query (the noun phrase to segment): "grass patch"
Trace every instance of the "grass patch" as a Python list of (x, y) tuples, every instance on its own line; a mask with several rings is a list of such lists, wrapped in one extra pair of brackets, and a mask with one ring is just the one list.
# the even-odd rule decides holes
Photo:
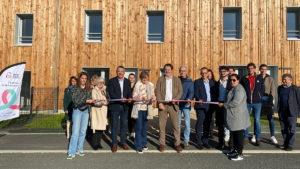
[(32, 129), (35, 128), (63, 128), (63, 124), (65, 123), (65, 114), (55, 114), (57, 115), (52, 115), (47, 117), (36, 120), (31, 123), (25, 125), (24, 128)]
[(30, 114), (23, 114), (21, 115), (17, 118), (12, 119), (3, 121), (0, 122), (0, 129), (7, 128), (13, 126), (21, 126), (25, 124), (30, 118)]
[(31, 114), (21, 114), (20, 117), (13, 119), (7, 120), (0, 122), (0, 129), (17, 128), (21, 129), (23, 128), (27, 129), (50, 128), (54, 129), (55, 128), (59, 129), (64, 128), (63, 124), (65, 124), (65, 114), (54, 114), (56, 115), (50, 114), (32, 114), (32, 116), (29, 115)]

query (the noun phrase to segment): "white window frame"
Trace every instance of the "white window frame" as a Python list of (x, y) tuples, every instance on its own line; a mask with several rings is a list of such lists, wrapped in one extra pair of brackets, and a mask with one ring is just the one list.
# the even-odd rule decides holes
[[(296, 41), (300, 41), (300, 6), (289, 6), (291, 7), (287, 7), (286, 12), (286, 36), (287, 40)], [(288, 37), (287, 22), (287, 14), (289, 9), (294, 10), (298, 12), (298, 24), (299, 28), (298, 33), (299, 31), (299, 37), (297, 38), (292, 37)]]
[[(85, 10), (85, 19), (84, 24), (85, 22), (84, 29), (84, 42), (87, 43), (102, 43), (103, 39), (103, 10)], [(102, 24), (101, 22), (102, 28), (102, 32), (100, 33), (101, 37), (101, 40), (92, 40), (88, 38), (88, 34), (90, 34), (89, 31), (89, 13), (100, 13), (101, 16), (102, 14)]]
[[(165, 14), (164, 10), (146, 10), (146, 16), (147, 14), (146, 21), (146, 43), (164, 43), (165, 39), (164, 41), (165, 35), (164, 37), (165, 23)], [(154, 41), (156, 40), (150, 40), (148, 39), (149, 31), (149, 14), (151, 14), (152, 13), (162, 13), (164, 19), (163, 22), (163, 27), (162, 40), (163, 38), (162, 42), (161, 40)]]
[(34, 30), (34, 15), (31, 13), (22, 13), (20, 14), (16, 14), (16, 18), (15, 33), (15, 46), (32, 46), (33, 42), (33, 33), (32, 36), (32, 42), (30, 43), (22, 43), (21, 39), (22, 37), (23, 20), (25, 18), (32, 18), (33, 20), (32, 30), (33, 28)]
[[(222, 28), (222, 32), (223, 40), (242, 40), (242, 22), (243, 24), (242, 19), (242, 7), (237, 6), (239, 7), (233, 6), (235, 7), (229, 6), (231, 7), (223, 7), (223, 16), (222, 21), (223, 19)], [(235, 38), (231, 37), (224, 37), (224, 10), (237, 10), (239, 11), (237, 17), (238, 17), (237, 20), (237, 32), (238, 30), (237, 34), (239, 35), (238, 39), (236, 36)]]

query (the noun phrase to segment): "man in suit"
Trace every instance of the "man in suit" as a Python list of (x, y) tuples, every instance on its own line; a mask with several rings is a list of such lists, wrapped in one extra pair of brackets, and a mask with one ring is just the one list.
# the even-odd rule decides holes
[[(120, 145), (124, 150), (128, 150), (129, 148), (126, 143), (127, 122), (128, 114), (128, 102), (124, 101), (119, 101), (121, 102), (111, 102), (109, 105), (109, 109), (111, 113), (112, 129), (111, 128), (112, 142), (112, 152), (116, 152), (117, 150), (117, 145), (118, 141), (117, 140), (119, 116), (120, 118), (120, 141), (121, 145)], [(116, 71), (117, 75), (117, 76), (109, 80), (107, 88), (107, 92), (109, 93), (111, 99), (132, 99), (132, 96), (130, 82), (127, 78), (124, 77), (125, 72), (125, 68), (122, 66), (118, 66)]]
[(278, 87), (278, 111), (281, 130), (284, 141), (284, 150), (288, 151), (292, 151), (296, 136), (296, 132), (297, 118), (300, 111), (300, 89), (296, 86), (292, 84), (292, 76), (289, 74), (284, 74), (282, 77), (282, 85)]
[[(202, 145), (203, 146), (209, 149), (210, 147), (208, 140), (209, 135), (211, 118), (212, 118), (211, 105), (207, 104), (196, 103), (194, 108), (196, 109), (197, 119), (196, 125), (195, 127), (196, 131), (197, 145), (199, 149), (203, 149)], [(208, 73), (208, 68), (204, 67), (200, 70), (201, 74), (201, 78), (196, 80), (194, 83), (194, 96), (197, 102), (198, 101), (208, 102), (212, 101), (212, 92), (214, 84), (213, 80), (209, 80), (207, 75)], [(202, 127), (203, 129), (203, 139), (202, 136)]]
[(164, 152), (165, 148), (165, 131), (167, 120), (169, 115), (171, 119), (172, 128), (174, 133), (175, 139), (175, 146), (176, 150), (178, 153), (182, 151), (180, 144), (179, 120), (178, 115), (179, 106), (178, 102), (172, 102), (172, 100), (178, 100), (181, 98), (183, 91), (181, 82), (179, 78), (172, 75), (173, 66), (170, 64), (165, 64), (164, 67), (165, 75), (160, 77), (157, 82), (155, 92), (158, 101), (159, 107), (159, 117), (160, 139), (160, 145), (159, 150), (160, 152)]

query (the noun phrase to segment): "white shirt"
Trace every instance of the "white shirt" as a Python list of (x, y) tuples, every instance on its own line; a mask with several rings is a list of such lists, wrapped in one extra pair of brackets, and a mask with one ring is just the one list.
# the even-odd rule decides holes
[(172, 77), (169, 79), (166, 78), (166, 90), (165, 101), (172, 101)]
[(123, 98), (123, 90), (124, 78), (122, 80), (118, 79), (119, 81), (120, 86), (121, 90), (121, 98)]

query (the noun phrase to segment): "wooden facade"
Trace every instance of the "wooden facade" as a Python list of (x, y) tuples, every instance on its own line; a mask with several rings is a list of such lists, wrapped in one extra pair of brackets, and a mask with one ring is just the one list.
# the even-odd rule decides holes
[[(150, 81), (155, 83), (160, 75), (160, 68), (166, 63), (173, 63), (177, 75), (179, 65), (187, 65), (189, 69), (189, 74), (193, 79), (200, 78), (199, 69), (204, 66), (212, 68), (218, 78), (218, 65), (245, 65), (249, 62), (253, 62), (258, 65), (264, 63), (270, 65), (277, 65), (279, 69), (278, 77), (287, 72), (292, 73), (295, 84), (300, 85), (300, 41), (288, 41), (286, 35), (286, 15), (287, 7), (294, 6), (300, 6), (300, 0), (1, 0), (0, 5), (0, 69), (17, 62), (27, 61), (26, 69), (32, 72), (31, 84), (35, 87), (51, 87), (56, 86), (62, 88), (67, 86), (69, 77), (81, 71), (83, 67), (110, 67), (110, 77), (115, 76), (115, 70), (118, 65), (150, 69)], [(242, 7), (242, 40), (223, 40), (223, 7)], [(103, 41), (99, 43), (84, 43), (84, 16), (85, 10), (103, 10)], [(34, 17), (33, 44), (31, 47), (20, 47), (14, 45), (15, 26), (17, 13), (32, 13)], [(146, 10), (163, 10), (165, 19), (164, 32), (164, 43), (146, 43)], [(55, 63), (55, 57), (56, 35), (58, 36), (57, 55), (57, 67)], [(56, 34), (56, 24), (57, 8), (58, 12), (58, 34)], [(283, 69), (289, 66), (293, 69)]]

